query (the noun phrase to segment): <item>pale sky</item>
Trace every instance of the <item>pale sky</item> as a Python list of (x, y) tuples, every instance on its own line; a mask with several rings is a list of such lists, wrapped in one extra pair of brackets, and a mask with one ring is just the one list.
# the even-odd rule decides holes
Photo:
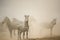
[(34, 37), (33, 38), (39, 37), (42, 37), (49, 36), (49, 33), (50, 31), (44, 27), (41, 26), (42, 23), (52, 22), (50, 21), (54, 18), (57, 18), (57, 23), (54, 28), (53, 31), (53, 35), (60, 35), (60, 31), (59, 33), (60, 29), (60, 11), (59, 4), (60, 6), (59, 1), (60, 0), (2, 0), (4, 1), (0, 1), (1, 3), (1, 7), (0, 5), (1, 10), (0, 15), (0, 21), (2, 17), (3, 19), (6, 15), (7, 16), (10, 18), (17, 18), (19, 20), (24, 20), (24, 15), (27, 15), (25, 14), (30, 15), (36, 20), (32, 22), (32, 26), (30, 26), (29, 33), (29, 37), (32, 37), (30, 38)]

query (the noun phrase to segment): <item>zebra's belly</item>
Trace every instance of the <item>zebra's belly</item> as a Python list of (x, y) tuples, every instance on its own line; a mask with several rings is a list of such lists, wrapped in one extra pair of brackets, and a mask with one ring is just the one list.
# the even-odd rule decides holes
[(24, 32), (24, 31), (28, 31), (30, 29), (28, 28), (20, 28), (19, 31)]

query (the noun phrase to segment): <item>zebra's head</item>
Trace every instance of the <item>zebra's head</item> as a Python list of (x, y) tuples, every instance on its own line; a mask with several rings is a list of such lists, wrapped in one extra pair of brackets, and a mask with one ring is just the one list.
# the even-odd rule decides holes
[(54, 20), (53, 18), (52, 24), (55, 25), (56, 25), (56, 19), (57, 21), (56, 17)]
[(25, 21), (28, 21), (29, 19), (29, 15), (25, 15)]

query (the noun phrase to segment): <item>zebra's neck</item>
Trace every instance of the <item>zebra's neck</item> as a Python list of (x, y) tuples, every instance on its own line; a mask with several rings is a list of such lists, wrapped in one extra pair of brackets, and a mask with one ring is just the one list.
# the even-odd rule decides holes
[(25, 27), (29, 27), (28, 21), (25, 21)]
[(7, 21), (7, 23), (6, 23), (8, 27), (11, 27), (11, 21), (9, 21), (11, 20)]

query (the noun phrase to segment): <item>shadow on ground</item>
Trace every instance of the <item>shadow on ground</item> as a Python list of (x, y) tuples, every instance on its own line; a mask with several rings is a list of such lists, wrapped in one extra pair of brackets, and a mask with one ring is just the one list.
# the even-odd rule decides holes
[(60, 36), (56, 36), (58, 37), (53, 37), (41, 38), (31, 39), (27, 39), (30, 40), (60, 40)]

